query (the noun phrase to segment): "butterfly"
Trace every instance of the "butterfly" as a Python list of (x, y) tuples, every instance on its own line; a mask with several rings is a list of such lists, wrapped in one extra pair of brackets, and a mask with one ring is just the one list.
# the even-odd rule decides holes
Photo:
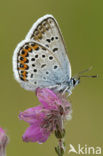
[(69, 59), (67, 55), (66, 48), (64, 44), (64, 40), (61, 33), (58, 23), (52, 15), (45, 15), (37, 20), (33, 25), (32, 27), (26, 36), (24, 40), (19, 43), (14, 51), (13, 58), (13, 69), (15, 78), (21, 85), (21, 86), (27, 90), (36, 91), (37, 88), (49, 88), (57, 92), (63, 92), (67, 91), (70, 95), (72, 90), (80, 81), (80, 78), (72, 78), (71, 75), (71, 67)]

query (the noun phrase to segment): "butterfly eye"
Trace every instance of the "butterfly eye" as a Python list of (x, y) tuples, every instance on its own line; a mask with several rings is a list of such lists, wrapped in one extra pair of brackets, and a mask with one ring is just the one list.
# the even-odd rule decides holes
[(74, 78), (73, 80), (73, 85), (75, 85), (76, 84), (76, 80)]

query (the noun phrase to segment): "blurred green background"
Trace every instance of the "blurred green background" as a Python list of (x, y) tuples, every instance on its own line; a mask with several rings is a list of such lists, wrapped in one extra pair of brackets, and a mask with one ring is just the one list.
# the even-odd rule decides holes
[(103, 146), (103, 80), (103, 0), (48, 0), (12, 0), (6, 1), (0, 0), (0, 47), (1, 45), (0, 54), (0, 89), (0, 126), (5, 129), (10, 138), (10, 143), (7, 149), (7, 155), (10, 156), (28, 156), (28, 155), (32, 156), (36, 155), (37, 156), (56, 156), (54, 151), (54, 147), (57, 143), (53, 135), (49, 138), (47, 142), (41, 145), (34, 143), (23, 143), (21, 137), (28, 125), (23, 121), (19, 121), (18, 116), (19, 112), (31, 107), (35, 106), (39, 103), (33, 92), (25, 91), (14, 79), (12, 69), (12, 58), (13, 52), (18, 42), (24, 39), (25, 36), (32, 25), (38, 18), (46, 14), (53, 14), (57, 20), (59, 24), (63, 34), (68, 51), (70, 61), (71, 61), (73, 75), (93, 65), (94, 65), (93, 70), (86, 74), (99, 74), (100, 78), (96, 79), (86, 78), (82, 78), (80, 84), (73, 92), (71, 99), (73, 111), (72, 116), (72, 120), (66, 124), (66, 143), (67, 147), (65, 155), (66, 156), (68, 155), (69, 146), (70, 142), (76, 149), (78, 144), (92, 146)]

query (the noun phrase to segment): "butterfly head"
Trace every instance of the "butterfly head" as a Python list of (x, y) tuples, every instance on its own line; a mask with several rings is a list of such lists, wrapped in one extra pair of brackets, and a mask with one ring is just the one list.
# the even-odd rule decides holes
[(79, 84), (80, 82), (80, 77), (72, 77), (71, 80), (71, 84), (73, 87), (73, 88)]
[(66, 92), (68, 92), (68, 96), (70, 96), (72, 93), (72, 91), (75, 87), (76, 86), (80, 83), (80, 77), (72, 77), (69, 81), (67, 88), (63, 91), (65, 92), (66, 89)]

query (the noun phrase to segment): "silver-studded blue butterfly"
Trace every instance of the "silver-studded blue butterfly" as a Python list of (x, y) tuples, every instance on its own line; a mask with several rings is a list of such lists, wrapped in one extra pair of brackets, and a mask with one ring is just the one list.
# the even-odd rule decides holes
[(79, 79), (77, 79), (71, 78), (71, 69), (70, 62), (67, 56), (63, 38), (57, 22), (53, 16), (51, 15), (45, 15), (36, 21), (28, 33), (25, 39), (18, 44), (14, 52), (13, 59), (13, 69), (16, 80), (21, 84), (21, 86), (27, 90), (35, 91), (38, 87), (43, 88), (49, 88), (59, 92), (62, 91), (66, 91), (70, 94), (72, 89), (79, 83)]

